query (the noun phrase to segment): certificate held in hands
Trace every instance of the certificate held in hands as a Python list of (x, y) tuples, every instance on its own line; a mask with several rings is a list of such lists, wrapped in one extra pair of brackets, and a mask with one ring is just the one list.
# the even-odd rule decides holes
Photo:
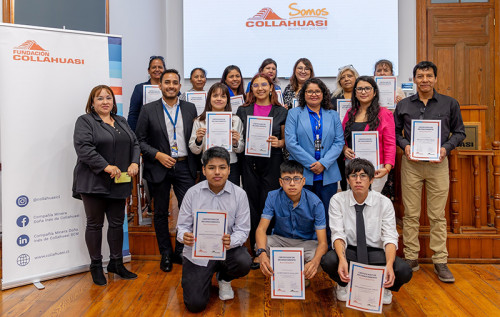
[(337, 102), (337, 112), (339, 113), (340, 121), (342, 122), (345, 117), (345, 116), (352, 106), (352, 101), (349, 99), (338, 99)]
[(396, 105), (396, 92), (397, 84), (396, 77), (392, 76), (375, 76), (374, 79), (379, 89), (379, 98), (380, 106), (390, 109), (395, 109)]
[(186, 99), (186, 101), (190, 102), (194, 104), (196, 108), (198, 117), (204, 111), (206, 102), (206, 98), (207, 92), (203, 91), (189, 91), (185, 93)]
[(271, 153), (271, 143), (267, 141), (272, 134), (273, 117), (248, 116), (247, 119), (246, 140), (245, 145), (245, 155), (253, 156), (266, 157), (270, 157)]
[(286, 299), (305, 299), (304, 263), (304, 253), (303, 248), (271, 248), (270, 251), (271, 255), (270, 259), (274, 274), (271, 278), (271, 298)]
[(239, 107), (243, 105), (245, 103), (243, 95), (239, 95), (231, 97), (230, 98), (230, 102), (233, 114), (237, 114), (236, 113)]
[(379, 145), (379, 138), (378, 131), (352, 131), (352, 143), (356, 158), (362, 158), (367, 160), (371, 162), (376, 169), (380, 168)]
[(162, 93), (158, 86), (159, 85), (144, 85), (143, 88), (143, 104), (146, 104), (157, 100), (161, 98), (162, 98)]
[(367, 265), (351, 261), (349, 269), (350, 280), (348, 286), (348, 299), (346, 303), (346, 307), (370, 313), (381, 313), (383, 305), (382, 299), (383, 295), (383, 288), (385, 272), (385, 266), (377, 266)]
[(411, 132), (410, 155), (413, 160), (435, 161), (439, 161), (440, 157), (441, 141), (441, 120), (412, 120), (411, 125)]
[(227, 232), (227, 211), (221, 211), (197, 210), (194, 214), (194, 224), (193, 233), (195, 241), (192, 250), (192, 257), (213, 260), (225, 260), (226, 256), (226, 250), (223, 244), (222, 238)]
[(232, 113), (226, 112), (207, 112), (206, 115), (206, 146), (205, 150), (212, 147), (217, 146), (222, 147), (231, 152), (232, 150), (232, 136), (231, 132), (232, 126)]

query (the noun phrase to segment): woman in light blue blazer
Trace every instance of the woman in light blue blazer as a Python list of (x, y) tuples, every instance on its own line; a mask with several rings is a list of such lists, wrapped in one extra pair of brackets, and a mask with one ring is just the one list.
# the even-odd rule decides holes
[(337, 163), (337, 159), (343, 148), (344, 141), (342, 125), (337, 112), (332, 109), (330, 92), (324, 83), (319, 78), (311, 78), (305, 82), (299, 93), (299, 106), (290, 110), (288, 114), (285, 126), (285, 135), (286, 147), (290, 154), (290, 159), (300, 162), (304, 167), (304, 175), (306, 179), (306, 188), (314, 192), (320, 198), (324, 205), (327, 222), (328, 239), (330, 240), (330, 232), (328, 222), (328, 210), (330, 198), (337, 192), (337, 182), (341, 180), (341, 176)]

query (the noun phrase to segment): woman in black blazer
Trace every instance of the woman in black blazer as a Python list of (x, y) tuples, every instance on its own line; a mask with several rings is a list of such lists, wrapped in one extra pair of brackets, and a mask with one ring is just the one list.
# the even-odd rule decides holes
[[(247, 194), (250, 207), (251, 221), (250, 240), (252, 252), (255, 245), (255, 233), (263, 211), (268, 192), (279, 188), (280, 169), (280, 165), (283, 161), (283, 156), (282, 149), (285, 145), (284, 134), (284, 128), (288, 111), (279, 103), (277, 95), (275, 91), (273, 82), (266, 74), (256, 74), (251, 81), (247, 102), (242, 106), (238, 108), (237, 115), (241, 118), (243, 125), (243, 135), (246, 139), (247, 116), (264, 116), (273, 118), (272, 135), (268, 140), (271, 145), (271, 158), (250, 156), (244, 156), (242, 167), (242, 173), (243, 187)], [(259, 269), (259, 264), (254, 262), (251, 267), (254, 269)]]
[(134, 134), (123, 117), (116, 115), (117, 109), (115, 97), (110, 87), (104, 85), (100, 85), (93, 88), (89, 96), (86, 108), (86, 114), (79, 117), (76, 121), (74, 135), (74, 145), (78, 158), (74, 171), (73, 192), (74, 197), (83, 200), (87, 220), (85, 238), (91, 261), (90, 269), (93, 281), (97, 285), (107, 285), (103, 270), (101, 248), (103, 222), (105, 214), (109, 224), (107, 238), (110, 250), (110, 259), (107, 269), (109, 273), (114, 273), (125, 279), (133, 279), (138, 276), (124, 268), (122, 255), (124, 212), (126, 198), (131, 194), (132, 183), (130, 178), (137, 175), (140, 152), (139, 144)]

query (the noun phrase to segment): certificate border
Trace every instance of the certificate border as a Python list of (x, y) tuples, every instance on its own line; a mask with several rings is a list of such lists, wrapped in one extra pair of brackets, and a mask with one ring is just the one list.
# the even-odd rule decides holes
[(205, 97), (205, 102), (207, 97), (207, 92), (205, 91), (187, 91), (185, 92), (186, 100), (186, 101), (190, 102), (189, 100), (189, 96), (192, 95), (204, 95)]
[(389, 107), (381, 106), (387, 109), (395, 109), (396, 107), (397, 86), (397, 77), (395, 76), (375, 76), (374, 79), (378, 86), (378, 79), (390, 79), (388, 78), (394, 79), (394, 86), (393, 99), (394, 101), (393, 106)]
[(216, 116), (228, 116), (230, 117), (229, 124), (229, 141), (230, 141), (227, 148), (225, 149), (229, 152), (232, 152), (232, 138), (231, 134), (232, 124), (232, 118), (233, 114), (229, 112), (207, 112), (206, 115), (206, 136), (205, 149), (206, 151), (209, 147), (209, 141), (208, 143), (209, 137), (209, 117)]
[(341, 115), (341, 110), (340, 112), (341, 107), (341, 103), (349, 103), (350, 105), (350, 109), (352, 109), (352, 101), (348, 99), (337, 99), (337, 111), (339, 115), (340, 120), (342, 123), (344, 119), (346, 114), (347, 114), (348, 110), (346, 112), (343, 118)]
[(146, 90), (149, 88), (155, 88), (159, 89), (159, 85), (143, 85), (143, 99), (142, 101), (144, 106), (146, 103)]
[(376, 143), (377, 161), (376, 159), (377, 166), (375, 166), (375, 170), (379, 169), (380, 163), (380, 156), (379, 139), (379, 135), (378, 131), (352, 131), (352, 143), (354, 153), (355, 151), (355, 147), (354, 149), (355, 143), (355, 137), (358, 135), (376, 135)]
[(260, 157), (265, 157), (269, 158), (271, 155), (271, 144), (272, 143), (268, 142), (268, 150), (266, 154), (254, 153), (250, 152), (248, 148), (249, 142), (248, 143), (249, 138), (249, 134), (250, 120), (265, 120), (270, 121), (269, 134), (270, 135), (272, 135), (272, 130), (273, 118), (269, 117), (252, 116), (248, 116), (247, 119), (247, 123), (245, 141), (245, 155), (255, 156)]
[[(383, 293), (384, 289), (383, 285), (385, 277), (386, 272), (383, 273), (381, 280), (381, 292), (379, 295), (379, 305), (377, 309), (369, 309), (351, 304), (351, 299), (352, 289), (351, 282), (349, 282), (349, 292), (348, 290), (349, 297), (346, 303), (346, 308), (348, 304), (349, 306), (357, 309), (361, 311), (379, 313), (382, 311), (383, 305)], [(381, 265), (379, 269), (372, 265), (364, 265), (360, 263), (352, 262), (350, 264), (351, 271), (350, 269), (350, 281), (352, 281), (354, 276), (355, 267), (357, 267), (369, 270), (380, 271), (385, 271), (385, 267)]]
[[(284, 299), (305, 299), (305, 291), (304, 278), (301, 279), (301, 294), (296, 296), (290, 295), (276, 295), (275, 290), (275, 278), (274, 273), (271, 279), (271, 298)], [(304, 252), (303, 248), (271, 248), (270, 253), (271, 251), (272, 268), (274, 272), (274, 252), (296, 252), (300, 253), (300, 267), (302, 277), (304, 272), (304, 262), (303, 258), (304, 256)]]
[(276, 89), (275, 91), (277, 95), (278, 99), (278, 102), (283, 106), (284, 106), (284, 102), (282, 94), (282, 90), (280, 89)]
[(194, 244), (192, 248), (192, 256), (193, 258), (204, 259), (225, 260), (226, 256), (226, 250), (224, 249), (224, 245), (222, 245), (222, 248), (223, 254), (221, 257), (207, 256), (196, 255), (196, 248), (197, 238), (198, 228), (197, 223), (199, 214), (203, 213), (206, 214), (223, 214), (224, 216), (224, 234), (228, 233), (227, 232), (227, 212), (218, 211), (196, 210), (198, 211), (195, 211), (193, 236), (194, 234)]
[[(411, 122), (411, 135), (410, 146), (411, 146), (410, 150), (411, 158), (416, 160), (429, 161), (439, 161), (441, 144), (441, 120), (417, 120), (413, 119)], [(423, 123), (421, 122), (433, 123), (437, 123), (438, 125), (437, 134), (438, 132), (438, 141), (439, 141), (437, 145), (437, 156), (435, 157), (416, 157), (414, 154), (414, 148), (415, 144), (414, 137), (414, 133), (413, 133), (415, 126), (416, 123)]]

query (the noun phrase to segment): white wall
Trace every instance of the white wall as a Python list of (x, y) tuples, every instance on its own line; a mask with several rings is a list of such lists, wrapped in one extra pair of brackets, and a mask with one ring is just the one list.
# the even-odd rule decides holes
[[(167, 67), (177, 68), (181, 74), (183, 73), (182, 10), (182, 1), (174, 0), (150, 0), (146, 2), (140, 2), (129, 0), (110, 0), (110, 33), (123, 35), (123, 77), (124, 115), (127, 116), (128, 112), (130, 96), (135, 85), (147, 79), (147, 63), (150, 55), (162, 55), (166, 57)], [(413, 67), (416, 63), (416, 0), (399, 0), (399, 83), (411, 81)], [(324, 78), (325, 82), (330, 89), (335, 89), (335, 78)], [(280, 76), (287, 76), (291, 75), (291, 70), (281, 69), (277, 66)], [(186, 90), (191, 87), (189, 80), (184, 80), (182, 91)], [(289, 80), (281, 78), (282, 87), (286, 86)], [(212, 79), (207, 82), (207, 88), (217, 80)], [(145, 3), (149, 5), (140, 5)]]

